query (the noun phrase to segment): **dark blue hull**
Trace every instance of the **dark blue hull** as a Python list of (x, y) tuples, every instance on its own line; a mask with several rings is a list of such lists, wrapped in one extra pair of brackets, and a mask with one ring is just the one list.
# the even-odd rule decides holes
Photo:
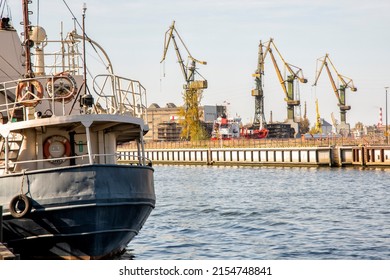
[[(139, 232), (155, 205), (155, 198), (153, 180), (153, 169), (148, 167), (116, 165), (88, 165), (79, 167), (61, 168), (54, 171), (26, 173), (24, 180), (28, 182), (28, 190), (27, 194), (32, 200), (32, 211), (21, 218), (14, 218), (9, 212), (7, 202), (18, 193), (1, 194), (1, 202), (4, 207), (3, 220), (4, 242), (24, 259), (36, 258), (41, 259), (101, 259), (121, 252), (131, 240)], [(20, 182), (21, 174), (18, 181), (15, 175), (1, 178), (1, 182)]]

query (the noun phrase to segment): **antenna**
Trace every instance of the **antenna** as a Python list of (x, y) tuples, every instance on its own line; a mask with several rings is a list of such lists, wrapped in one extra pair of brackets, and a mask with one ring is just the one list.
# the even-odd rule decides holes
[(91, 94), (87, 94), (87, 78), (86, 57), (86, 48), (85, 44), (86, 40), (85, 23), (86, 9), (87, 11), (86, 3), (83, 3), (82, 16), (82, 28), (83, 36), (82, 34), (83, 48), (83, 67), (84, 89), (84, 93), (81, 97), (80, 103), (84, 108), (86, 113), (88, 107), (92, 107), (94, 102), (93, 97)]
[(86, 3), (83, 3), (82, 16), (82, 23), (83, 41), (83, 61), (84, 79), (84, 95), (86, 95), (87, 82), (86, 63), (86, 55), (85, 38), (85, 19), (87, 7), (86, 8)]
[(23, 13), (24, 37), (24, 41), (23, 46), (24, 44), (25, 58), (26, 56), (25, 65), (26, 71), (25, 76), (26, 78), (30, 78), (34, 76), (32, 69), (31, 58), (31, 54), (30, 47), (31, 49), (33, 43), (30, 39), (29, 37), (30, 31), (30, 27), (29, 16), (31, 13), (28, 7), (29, 1), (25, 0), (24, 0), (22, 4), (23, 4)]

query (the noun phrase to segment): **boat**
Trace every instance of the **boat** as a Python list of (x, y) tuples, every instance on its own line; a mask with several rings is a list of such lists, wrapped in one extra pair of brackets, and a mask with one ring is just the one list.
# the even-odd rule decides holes
[(232, 118), (223, 113), (222, 115), (215, 120), (213, 124), (213, 128), (211, 136), (211, 140), (227, 140), (244, 138), (245, 139), (263, 139), (268, 137), (269, 130), (262, 126), (258, 128), (243, 126), (242, 122), (240, 117), (236, 117)]
[(268, 134), (269, 134), (269, 130), (263, 127), (258, 129), (251, 127), (242, 127), (241, 130), (241, 137), (248, 139), (262, 139), (267, 138)]
[(228, 140), (235, 139), (240, 137), (241, 118), (237, 117), (232, 118), (227, 116), (224, 112), (223, 114), (214, 121), (213, 126), (212, 134), (211, 136), (211, 140)]
[[(83, 8), (83, 21), (81, 33), (76, 28), (58, 40), (48, 40), (45, 30), (39, 26), (32, 26), (29, 19), (31, 0), (22, 0), (23, 18), (23, 37), (19, 37), (8, 15), (1, 18), (0, 35), (0, 203), (3, 208), (3, 242), (23, 259), (99, 259), (110, 258), (123, 252), (134, 237), (139, 233), (155, 206), (154, 171), (151, 161), (145, 157), (143, 136), (148, 132), (147, 119), (146, 90), (139, 81), (114, 74), (110, 60), (101, 46), (85, 34), (84, 24), (86, 7)], [(107, 73), (97, 74), (89, 80), (85, 53), (86, 43), (90, 43), (110, 61)], [(118, 164), (117, 145), (134, 141), (139, 149), (131, 164)], [(49, 45), (53, 45), (52, 52), (48, 53)]]

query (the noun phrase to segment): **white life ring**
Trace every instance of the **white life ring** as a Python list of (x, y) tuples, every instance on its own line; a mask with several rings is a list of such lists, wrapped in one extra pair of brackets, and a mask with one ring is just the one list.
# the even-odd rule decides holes
[(57, 158), (69, 157), (71, 154), (71, 144), (69, 140), (65, 137), (60, 135), (55, 135), (46, 139), (43, 144), (43, 154), (46, 159), (53, 159), (52, 163), (56, 164), (60, 164), (64, 162), (66, 160), (64, 159), (54, 160)]

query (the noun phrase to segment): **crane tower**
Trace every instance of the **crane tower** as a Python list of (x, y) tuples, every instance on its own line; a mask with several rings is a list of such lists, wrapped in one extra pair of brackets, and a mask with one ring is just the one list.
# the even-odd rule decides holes
[(263, 47), (262, 43), (260, 40), (258, 55), (258, 65), (256, 71), (252, 76), (255, 77), (255, 89), (252, 90), (252, 94), (255, 98), (255, 111), (253, 125), (254, 129), (262, 129), (266, 124), (264, 112), (264, 103), (263, 82), (264, 66)]

